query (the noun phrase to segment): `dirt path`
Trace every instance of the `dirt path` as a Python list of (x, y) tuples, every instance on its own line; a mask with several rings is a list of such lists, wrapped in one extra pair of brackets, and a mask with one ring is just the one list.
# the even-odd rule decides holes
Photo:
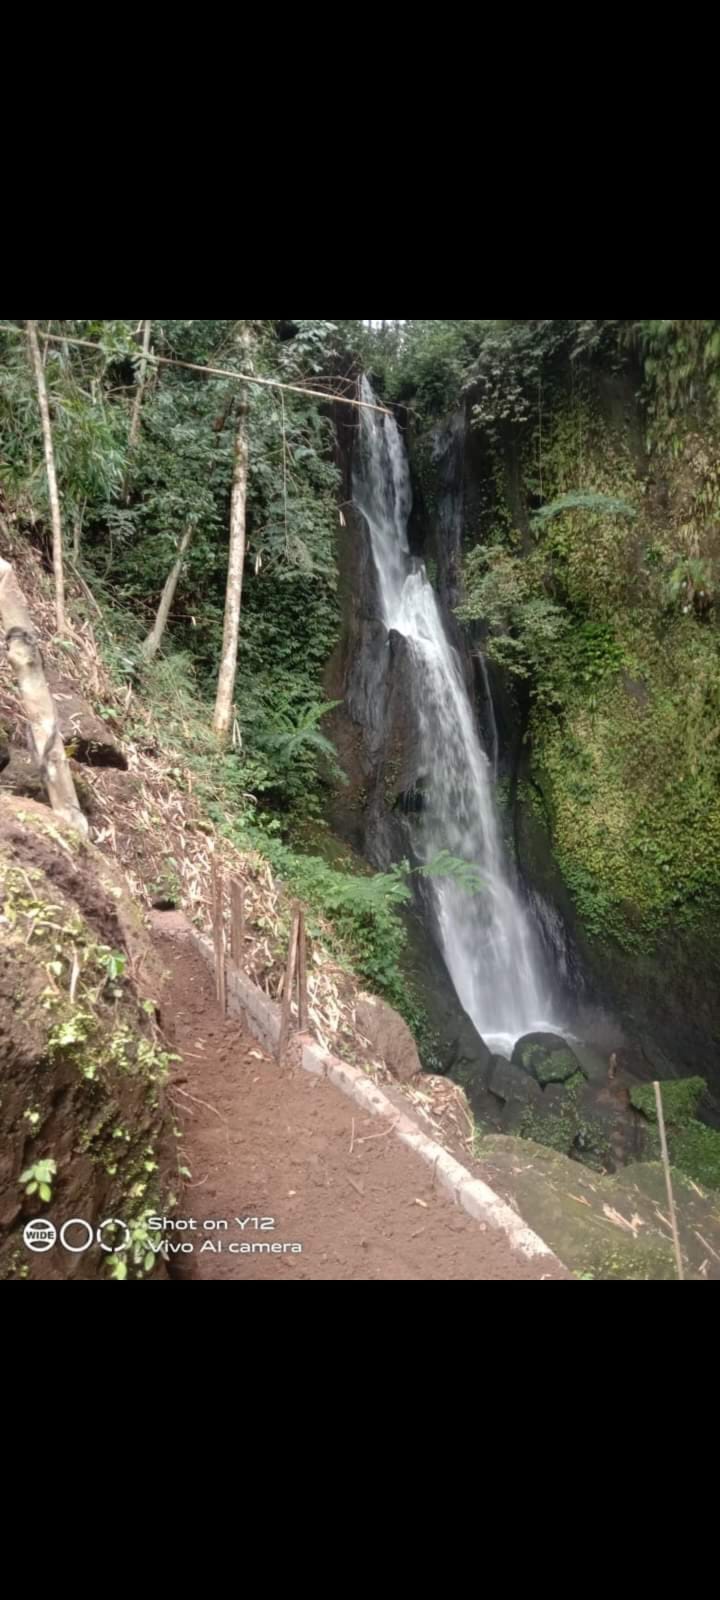
[[(188, 1111), (184, 1151), (192, 1176), (180, 1201), (178, 1216), (196, 1221), (196, 1229), (166, 1231), (165, 1238), (194, 1248), (169, 1257), (172, 1276), (184, 1279), (530, 1279), (559, 1275), (513, 1251), (503, 1236), (471, 1220), (434, 1188), (428, 1168), (389, 1134), (381, 1118), (367, 1117), (334, 1086), (292, 1067), (280, 1069), (253, 1038), (219, 1013), (211, 973), (181, 928), (158, 917), (157, 950), (169, 975), (162, 1000), (163, 1026), (184, 1062), (177, 1067), (174, 1080)], [(227, 1228), (203, 1228), (205, 1221), (227, 1221)], [(272, 1227), (260, 1228), (252, 1219), (272, 1219)], [(182, 1097), (188, 1093), (208, 1103), (206, 1107)], [(250, 1219), (242, 1229), (235, 1219)]]

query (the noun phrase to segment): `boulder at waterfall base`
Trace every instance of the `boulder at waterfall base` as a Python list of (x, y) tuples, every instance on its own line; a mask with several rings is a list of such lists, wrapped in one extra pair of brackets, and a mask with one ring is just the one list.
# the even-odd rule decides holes
[(547, 1085), (567, 1082), (577, 1073), (587, 1076), (585, 1070), (564, 1038), (549, 1032), (529, 1033), (517, 1041), (513, 1049), (512, 1062), (531, 1075), (543, 1088)]

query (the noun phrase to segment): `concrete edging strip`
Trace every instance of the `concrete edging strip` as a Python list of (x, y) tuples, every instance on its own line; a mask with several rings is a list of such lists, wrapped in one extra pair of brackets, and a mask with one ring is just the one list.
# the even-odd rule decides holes
[[(502, 1198), (426, 1134), (410, 1116), (404, 1114), (361, 1069), (344, 1062), (328, 1053), (311, 1036), (295, 1034), (289, 1043), (295, 1060), (306, 1072), (325, 1077), (367, 1113), (388, 1118), (398, 1139), (431, 1167), (439, 1187), (474, 1220), (504, 1233), (511, 1245), (528, 1258), (540, 1258), (559, 1267), (561, 1263), (549, 1247)], [(271, 1052), (278, 1043), (280, 1031), (280, 1008), (244, 974), (228, 966), (226, 986), (229, 1011), (244, 1012), (250, 1031)], [(193, 942), (209, 966), (214, 967), (214, 952), (211, 940), (189, 925)]]

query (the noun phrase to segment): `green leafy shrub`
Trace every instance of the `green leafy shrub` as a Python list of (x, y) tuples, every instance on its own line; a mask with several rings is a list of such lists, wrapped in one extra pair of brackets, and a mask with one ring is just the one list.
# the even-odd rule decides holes
[(49, 1158), (37, 1162), (23, 1172), (20, 1176), (19, 1182), (24, 1185), (26, 1195), (31, 1196), (37, 1193), (41, 1202), (48, 1203), (52, 1200), (52, 1181), (58, 1171), (55, 1159)]
[(481, 621), (489, 628), (485, 653), (516, 678), (530, 680), (534, 697), (543, 702), (554, 703), (558, 694), (557, 649), (566, 631), (568, 619), (562, 608), (548, 596), (534, 591), (533, 574), (526, 561), (501, 546), (475, 548), (468, 556), (465, 567), (466, 599), (455, 611), (461, 621)]

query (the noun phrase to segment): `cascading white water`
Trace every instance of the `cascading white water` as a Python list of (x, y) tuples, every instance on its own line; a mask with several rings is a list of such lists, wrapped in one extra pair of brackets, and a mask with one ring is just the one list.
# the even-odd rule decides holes
[[(419, 728), (423, 782), (423, 808), (414, 826), (413, 844), (420, 859), (429, 862), (443, 850), (477, 867), (483, 884), (474, 894), (451, 877), (431, 878), (444, 959), (461, 1003), (490, 1047), (508, 1054), (519, 1035), (539, 1029), (557, 1029), (544, 988), (540, 953), (528, 916), (510, 880), (503, 856), (493, 797), (491, 767), (481, 745), (458, 657), (449, 642), (425, 568), (409, 554), (407, 527), (412, 501), (407, 455), (395, 420), (369, 410), (361, 410), (353, 489), (354, 498), (369, 527), (385, 626), (405, 636), (414, 659), (413, 698)], [(375, 395), (366, 379), (362, 379), (362, 398), (372, 403)]]
[(478, 661), (482, 678), (491, 737), (491, 746), (489, 756), (492, 766), (493, 778), (497, 780), (498, 750), (498, 734), (494, 706), (485, 657), (479, 651), (475, 657)]

